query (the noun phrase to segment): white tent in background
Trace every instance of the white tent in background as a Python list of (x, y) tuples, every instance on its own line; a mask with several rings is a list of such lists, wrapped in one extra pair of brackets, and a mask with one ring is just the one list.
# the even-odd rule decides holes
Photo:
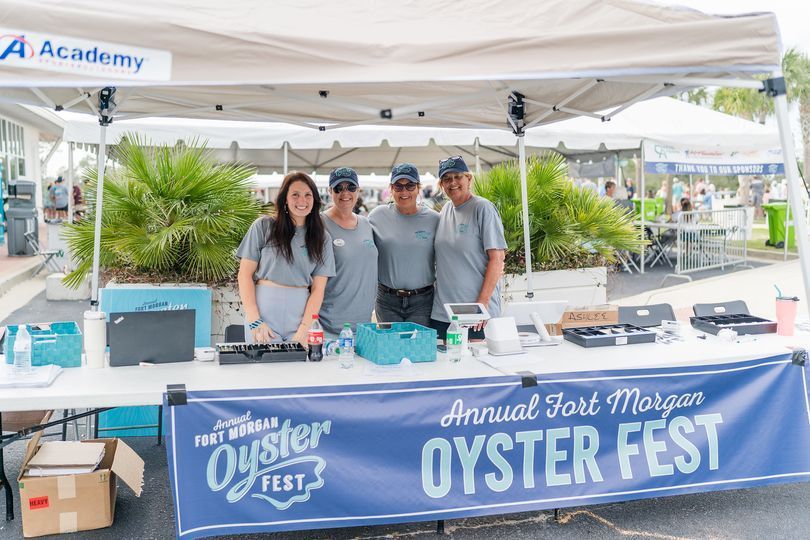
[[(340, 166), (350, 166), (362, 173), (375, 172), (383, 175), (396, 163), (406, 161), (415, 164), (422, 172), (435, 171), (439, 159), (458, 153), (472, 161), (479, 155), (483, 170), (505, 160), (518, 158), (514, 134), (503, 130), (384, 126), (356, 126), (343, 129), (320, 131), (289, 124), (249, 122), (231, 122), (162, 118), (115, 122), (107, 128), (107, 142), (114, 144), (124, 133), (134, 133), (151, 143), (173, 145), (180, 141), (205, 141), (221, 160), (245, 161), (255, 165), (260, 174), (285, 171), (285, 162), (288, 169), (325, 172)], [(570, 155), (582, 152), (615, 151), (625, 150), (640, 151), (643, 140), (655, 140), (668, 144), (729, 150), (754, 149), (771, 150), (780, 146), (776, 126), (766, 126), (667, 97), (662, 97), (634, 104), (609, 122), (584, 117), (567, 120), (526, 130), (525, 139), (529, 155), (552, 147)], [(62, 140), (78, 144), (95, 145), (99, 143), (98, 120), (88, 115), (69, 115)]]
[[(516, 134), (523, 171), (524, 221), (529, 220), (525, 179), (525, 129), (581, 115), (607, 121), (636, 102), (697, 86), (718, 85), (764, 88), (774, 99), (802, 254), (807, 252), (808, 234), (796, 197), (800, 186), (788, 124), (785, 87), (780, 70), (780, 41), (775, 15), (759, 13), (735, 17), (707, 15), (694, 10), (629, 1), (551, 0), (544, 2), (501, 0), (471, 0), (462, 7), (425, 0), (387, 5), (382, 11), (361, 0), (291, 4), (251, 2), (226, 4), (216, 0), (144, 0), (137, 2), (75, 0), (68, 5), (60, 0), (6, 0), (0, 19), (10, 51), (0, 72), (0, 100), (98, 113), (102, 126), (99, 164), (104, 162), (106, 127), (114, 116), (129, 118), (155, 116), (282, 121), (325, 130), (364, 124), (505, 128)], [(97, 304), (100, 215), (98, 211), (91, 303)], [(802, 258), (806, 289), (810, 295), (810, 257)], [(528, 228), (525, 237), (527, 266), (531, 264)], [(104, 168), (99, 168), (99, 206), (101, 202)], [(764, 72), (775, 76), (764, 82), (751, 77)], [(54, 55), (71, 50), (68, 60)]]

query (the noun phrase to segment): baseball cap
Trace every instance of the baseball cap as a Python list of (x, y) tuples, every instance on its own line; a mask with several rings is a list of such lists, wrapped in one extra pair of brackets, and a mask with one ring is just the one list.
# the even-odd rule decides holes
[(331, 171), (329, 177), (329, 185), (330, 189), (343, 182), (350, 182), (359, 187), (359, 180), (356, 171), (348, 167), (340, 167)]
[(392, 184), (401, 179), (405, 179), (417, 184), (420, 183), (420, 179), (418, 170), (416, 166), (410, 163), (401, 163), (394, 166), (391, 171), (391, 178), (390, 183)]
[(444, 174), (452, 172), (469, 172), (469, 168), (461, 156), (453, 156), (439, 161), (438, 178), (440, 179)]

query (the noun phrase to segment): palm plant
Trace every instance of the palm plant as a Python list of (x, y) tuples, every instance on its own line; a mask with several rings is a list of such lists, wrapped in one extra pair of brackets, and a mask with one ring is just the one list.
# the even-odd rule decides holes
[[(566, 159), (562, 155), (550, 152), (530, 158), (527, 163), (527, 180), (531, 243), (534, 270), (547, 270), (586, 267), (616, 261), (616, 250), (639, 251), (643, 243), (638, 230), (633, 224), (635, 217), (593, 191), (575, 186), (568, 180)], [(493, 167), (486, 175), (475, 180), (473, 188), (475, 193), (493, 202), (501, 214), (508, 247), (506, 265), (506, 273), (523, 273), (525, 266), (519, 166), (512, 161)]]
[(788, 88), (788, 99), (793, 102), (798, 102), (802, 137), (804, 150), (803, 159), (805, 179), (810, 178), (810, 56), (792, 47), (784, 55), (782, 61), (783, 71)]
[[(193, 141), (187, 145), (155, 147), (133, 135), (125, 135), (111, 154), (120, 166), (106, 174), (103, 193), (100, 264), (102, 268), (130, 276), (198, 282), (216, 282), (232, 278), (236, 268), (235, 250), (250, 225), (260, 214), (262, 207), (249, 191), (248, 179), (253, 175), (253, 169), (245, 165), (216, 163), (210, 151)], [(67, 227), (65, 235), (77, 268), (64, 279), (67, 286), (78, 287), (92, 268), (95, 211), (91, 210), (86, 219)], [(97, 170), (90, 168), (84, 171), (90, 209), (95, 209)]]

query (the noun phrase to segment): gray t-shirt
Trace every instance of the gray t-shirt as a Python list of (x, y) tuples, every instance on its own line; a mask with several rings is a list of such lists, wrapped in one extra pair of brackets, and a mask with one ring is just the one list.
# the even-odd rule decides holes
[(357, 215), (358, 220), (356, 229), (346, 229), (340, 226), (327, 215), (322, 214), (324, 224), (332, 239), (336, 273), (335, 277), (328, 280), (320, 313), (320, 319), (327, 332), (337, 334), (341, 331), (343, 323), (351, 323), (354, 330), (357, 323), (370, 322), (375, 303), (378, 278), (377, 267), (378, 251), (374, 242), (373, 233), (368, 218)]
[(313, 276), (321, 276), (330, 277), (335, 276), (335, 262), (331, 238), (327, 232), (325, 238), (322, 263), (318, 263), (310, 259), (305, 242), (306, 227), (297, 227), (292, 242), (293, 261), (291, 265), (285, 257), (267, 242), (266, 237), (274, 218), (261, 217), (253, 223), (237, 249), (237, 257), (247, 259), (258, 262), (258, 266), (254, 274), (254, 280), (269, 280), (283, 286), (311, 286)]
[[(499, 214), (493, 203), (475, 195), (469, 200), (456, 208), (450, 201), (442, 209), (435, 242), (436, 256), (436, 289), (431, 317), (436, 320), (449, 322), (443, 304), (448, 303), (468, 303), (476, 301), (482, 286), (489, 258), (486, 249), (507, 249), (503, 225)], [(500, 280), (489, 301), (488, 310), (493, 318), (501, 315)]]
[(414, 215), (402, 215), (393, 202), (375, 208), (369, 216), (374, 235), (374, 239), (379, 252), (379, 282), (391, 288), (413, 290), (432, 285), (435, 281), (434, 242), (436, 228), (439, 222), (439, 213), (421, 204)]

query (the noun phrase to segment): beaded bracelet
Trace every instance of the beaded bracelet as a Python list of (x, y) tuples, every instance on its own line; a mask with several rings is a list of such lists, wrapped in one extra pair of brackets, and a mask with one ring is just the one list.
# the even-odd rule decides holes
[(251, 330), (253, 330), (264, 324), (264, 321), (260, 318), (256, 320), (249, 323), (248, 325)]

